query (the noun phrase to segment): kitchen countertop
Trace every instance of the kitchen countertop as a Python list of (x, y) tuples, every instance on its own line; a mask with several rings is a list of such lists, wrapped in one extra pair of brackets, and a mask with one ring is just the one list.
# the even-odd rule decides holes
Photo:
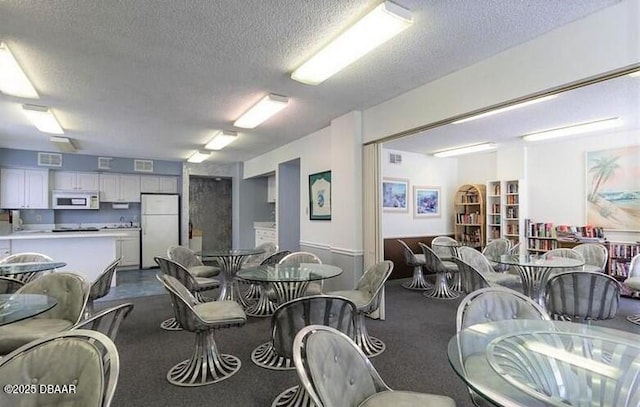
[(272, 230), (276, 229), (276, 223), (274, 222), (254, 222), (254, 229), (267, 229)]
[(116, 237), (121, 237), (129, 235), (125, 232), (140, 231), (140, 228), (104, 228), (97, 231), (84, 231), (56, 232), (40, 230), (27, 230), (14, 232), (10, 234), (0, 236), (0, 240), (13, 240), (36, 239), (48, 239), (71, 238), (81, 238)]

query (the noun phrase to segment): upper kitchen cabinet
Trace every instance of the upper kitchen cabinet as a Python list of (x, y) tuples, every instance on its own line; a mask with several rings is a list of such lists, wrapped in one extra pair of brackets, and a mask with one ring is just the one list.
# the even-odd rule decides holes
[(140, 178), (140, 189), (141, 193), (178, 193), (177, 177), (171, 176), (163, 176), (145, 175), (141, 175)]
[(52, 171), (52, 190), (67, 190), (90, 191), (97, 191), (100, 189), (99, 174), (97, 173), (80, 172), (60, 171)]
[(0, 178), (0, 206), (5, 209), (19, 209), (23, 208), (36, 209), (49, 209), (49, 174), (48, 170), (31, 169), (10, 169), (2, 168)]
[(277, 192), (276, 187), (276, 180), (275, 175), (273, 175), (268, 177), (267, 201), (267, 202), (271, 203), (275, 203), (276, 201), (276, 196)]
[(140, 202), (140, 175), (115, 174), (100, 174), (100, 202)]

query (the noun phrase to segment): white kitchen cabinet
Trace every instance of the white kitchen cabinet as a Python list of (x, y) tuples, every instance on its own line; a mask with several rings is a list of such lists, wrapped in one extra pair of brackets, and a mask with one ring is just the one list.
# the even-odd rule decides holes
[(142, 175), (140, 178), (140, 187), (141, 193), (177, 193), (177, 177), (171, 176), (164, 176)]
[(271, 243), (278, 244), (276, 230), (267, 228), (255, 228), (255, 246), (265, 243)]
[(100, 202), (140, 202), (140, 175), (116, 174), (100, 174)]
[(28, 169), (12, 169), (2, 168), (0, 178), (0, 206), (5, 209), (19, 209), (23, 208), (36, 209), (49, 209), (49, 175), (48, 170)]
[(98, 191), (100, 187), (99, 177), (99, 173), (63, 171), (52, 171), (52, 190), (67, 190), (90, 191)]
[(273, 175), (268, 177), (267, 201), (267, 202), (271, 203), (275, 203), (276, 201), (276, 196), (277, 192), (276, 185), (276, 180), (275, 175)]
[(140, 268), (140, 231), (132, 231), (127, 233), (127, 236), (119, 237), (116, 240), (116, 256), (122, 258), (120, 262), (120, 267)]

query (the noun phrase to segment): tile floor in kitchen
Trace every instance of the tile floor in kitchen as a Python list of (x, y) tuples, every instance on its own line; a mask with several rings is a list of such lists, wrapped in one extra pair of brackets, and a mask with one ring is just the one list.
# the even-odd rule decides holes
[(107, 301), (163, 294), (167, 293), (160, 282), (156, 279), (156, 274), (159, 270), (157, 267), (152, 269), (130, 270), (118, 270), (116, 273), (116, 286), (111, 288), (108, 295), (96, 301)]

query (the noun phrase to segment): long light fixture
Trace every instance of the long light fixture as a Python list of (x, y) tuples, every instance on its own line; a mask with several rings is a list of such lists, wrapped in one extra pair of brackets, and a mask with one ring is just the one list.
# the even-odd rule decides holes
[(76, 148), (72, 140), (66, 137), (52, 136), (50, 136), (50, 140), (61, 152), (65, 152), (69, 153), (77, 151), (76, 150)]
[(187, 160), (188, 162), (195, 163), (200, 163), (204, 161), (210, 157), (210, 152), (200, 151), (195, 151)]
[(284, 108), (288, 105), (288, 98), (284, 96), (273, 94), (269, 94), (261, 99), (259, 102), (254, 105), (234, 122), (234, 126), (242, 128), (254, 128)]
[(633, 72), (628, 74), (628, 76), (635, 78), (640, 78), (640, 70)]
[(26, 98), (38, 99), (39, 95), (18, 63), (12, 54), (6, 43), (0, 41), (0, 92), (14, 96)]
[(64, 134), (64, 131), (55, 117), (49, 108), (42, 106), (26, 104), (21, 107), (23, 107), (23, 112), (36, 128), (42, 132), (56, 134)]
[(317, 85), (407, 28), (413, 23), (410, 11), (387, 0), (379, 5), (295, 70), (291, 75), (292, 79), (306, 84)]
[(237, 132), (231, 131), (218, 131), (210, 141), (205, 145), (205, 149), (214, 150), (220, 150), (237, 139)]
[(466, 154), (485, 151), (492, 150), (496, 148), (496, 144), (492, 143), (484, 143), (478, 144), (465, 146), (456, 148), (439, 151), (433, 154), (434, 156), (439, 157), (448, 157)]
[(505, 112), (517, 109), (546, 101), (551, 100), (557, 97), (559, 95), (551, 95), (547, 96), (512, 105), (497, 109), (493, 110), (466, 118), (452, 122), (454, 124), (458, 124), (467, 122), (486, 117)]
[(607, 129), (621, 126), (624, 124), (621, 118), (616, 117), (571, 125), (528, 134), (523, 136), (523, 139), (527, 141), (537, 141), (560, 137)]

